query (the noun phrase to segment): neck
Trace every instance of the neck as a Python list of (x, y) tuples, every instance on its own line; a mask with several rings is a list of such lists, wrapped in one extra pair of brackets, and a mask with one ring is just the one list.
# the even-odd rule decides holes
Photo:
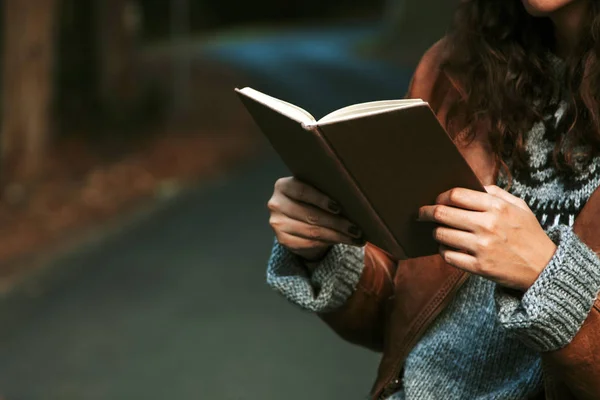
[(577, 46), (582, 27), (588, 7), (588, 2), (583, 0), (574, 1), (553, 13), (550, 17), (555, 28), (556, 52), (559, 57), (564, 58), (568, 57)]

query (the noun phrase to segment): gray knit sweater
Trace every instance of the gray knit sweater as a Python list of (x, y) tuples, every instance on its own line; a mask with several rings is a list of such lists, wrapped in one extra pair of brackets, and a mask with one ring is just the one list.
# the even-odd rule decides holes
[[(545, 128), (559, 119), (563, 109), (562, 105), (554, 116), (534, 126), (527, 136), (526, 148), (530, 156), (529, 166), (515, 172), (510, 192), (526, 201), (549, 236), (558, 246), (556, 253), (532, 287), (519, 299), (492, 282), (473, 275), (460, 290), (451, 303), (434, 322), (408, 356), (402, 376), (403, 388), (388, 400), (457, 399), (525, 399), (542, 390), (542, 374), (540, 353), (561, 348), (571, 341), (586, 318), (600, 289), (600, 259), (572, 232), (573, 221), (600, 182), (600, 159), (596, 159), (577, 176), (569, 178), (557, 174), (551, 163), (552, 142)], [(267, 281), (277, 291), (302, 308), (317, 312), (331, 311), (341, 306), (353, 292), (363, 269), (363, 249), (345, 245), (334, 246), (312, 275), (308, 274), (299, 259), (275, 241), (267, 272)], [(502, 175), (496, 184), (506, 188), (506, 180)]]

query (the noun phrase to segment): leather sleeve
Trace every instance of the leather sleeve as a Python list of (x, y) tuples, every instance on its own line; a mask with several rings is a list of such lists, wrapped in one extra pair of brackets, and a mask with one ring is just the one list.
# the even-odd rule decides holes
[[(554, 399), (572, 399), (585, 400), (600, 399), (600, 296), (595, 302), (586, 320), (572, 341), (566, 346), (558, 350), (542, 354), (544, 364), (554, 388), (546, 392), (551, 392), (549, 398)], [(596, 254), (600, 254), (600, 236), (598, 232), (598, 225), (600, 221), (600, 187), (592, 195), (576, 220), (574, 226), (574, 231)]]
[(382, 351), (386, 300), (392, 296), (394, 289), (393, 278), (396, 268), (396, 263), (385, 253), (373, 245), (367, 244), (365, 251), (365, 264), (361, 278), (354, 293), (340, 309), (332, 312), (319, 314), (322, 319), (337, 333), (344, 339), (352, 343), (377, 351)]
[(567, 387), (561, 390), (567, 389), (573, 397), (579, 400), (585, 400), (600, 399), (600, 299), (598, 299), (581, 329), (569, 345), (559, 350), (543, 354), (543, 359), (553, 379), (557, 379)]

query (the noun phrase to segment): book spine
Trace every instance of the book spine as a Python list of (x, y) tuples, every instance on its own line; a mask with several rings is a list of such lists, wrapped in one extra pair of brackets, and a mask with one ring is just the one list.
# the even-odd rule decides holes
[(303, 128), (314, 133), (319, 139), (322, 144), (324, 149), (335, 162), (338, 167), (341, 174), (344, 178), (353, 188), (359, 197), (361, 203), (369, 215), (381, 228), (385, 238), (386, 242), (390, 244), (391, 248), (385, 249), (380, 249), (386, 252), (390, 252), (390, 255), (399, 260), (401, 260), (409, 258), (401, 244), (395, 238), (388, 227), (376, 211), (352, 175), (348, 170), (326, 138), (318, 125), (310, 125), (302, 124)]

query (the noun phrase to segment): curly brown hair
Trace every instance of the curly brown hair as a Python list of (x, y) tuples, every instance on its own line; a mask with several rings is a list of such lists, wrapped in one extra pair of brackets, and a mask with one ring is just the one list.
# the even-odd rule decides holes
[(565, 61), (566, 67), (563, 76), (558, 76), (549, 54), (555, 50), (554, 26), (548, 18), (536, 18), (527, 13), (520, 0), (462, 0), (456, 11), (454, 23), (445, 40), (445, 60), (441, 68), (459, 94), (447, 116), (446, 123), (451, 134), (473, 137), (476, 125), (484, 123), (489, 129), (490, 143), (497, 160), (510, 177), (510, 172), (503, 158), (511, 159), (516, 167), (523, 166), (527, 161), (523, 136), (544, 116), (556, 112), (556, 92), (563, 87), (562, 98), (567, 104), (566, 111), (558, 127), (553, 161), (558, 170), (572, 174), (580, 163), (586, 163), (600, 152), (600, 64), (598, 60), (600, 52), (600, 1), (589, 1), (590, 9), (576, 51)]

